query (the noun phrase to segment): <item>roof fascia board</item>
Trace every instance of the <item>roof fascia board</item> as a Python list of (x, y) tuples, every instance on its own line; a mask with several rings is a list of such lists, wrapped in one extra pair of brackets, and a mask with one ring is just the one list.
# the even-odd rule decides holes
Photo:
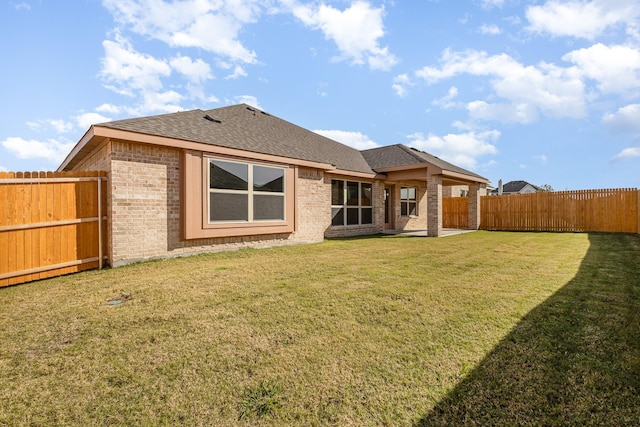
[(398, 171), (402, 171), (414, 169), (427, 169), (432, 170), (431, 169), (435, 170), (440, 171), (440, 169), (430, 163), (426, 162), (416, 163), (397, 166), (386, 167), (382, 168), (376, 168), (376, 171), (380, 173), (385, 173)]
[(471, 182), (482, 183), (487, 184), (488, 180), (484, 178), (476, 177), (456, 172), (446, 170), (442, 170), (443, 177), (454, 179), (459, 179), (464, 181)]
[(376, 179), (385, 179), (384, 175), (372, 173), (359, 172), (337, 169), (335, 169), (329, 172), (333, 175), (337, 175), (348, 176), (357, 178)]
[(94, 138), (95, 134), (93, 124), (85, 133), (78, 143), (74, 147), (71, 151), (66, 157), (58, 168), (57, 171), (59, 172), (64, 171), (65, 167), (69, 164), (82, 149), (90, 141)]
[(260, 153), (215, 145), (172, 138), (122, 130), (96, 126), (94, 128), (94, 135), (113, 139), (129, 141), (139, 143), (151, 144), (179, 149), (184, 149), (231, 156), (272, 162), (277, 163), (284, 163), (299, 166), (325, 170), (335, 170), (335, 166), (330, 164)]

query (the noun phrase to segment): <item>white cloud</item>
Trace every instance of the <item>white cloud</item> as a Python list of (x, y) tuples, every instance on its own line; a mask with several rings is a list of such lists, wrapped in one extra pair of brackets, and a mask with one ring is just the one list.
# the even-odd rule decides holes
[(80, 128), (86, 130), (92, 125), (98, 123), (102, 123), (107, 122), (112, 120), (108, 117), (103, 116), (97, 113), (82, 113), (75, 117), (76, 122)]
[(482, 0), (482, 7), (488, 9), (495, 7), (502, 7), (504, 4), (504, 0)]
[(172, 113), (183, 110), (180, 104), (184, 97), (184, 96), (177, 92), (172, 90), (161, 92), (149, 92), (143, 93), (142, 102), (138, 105), (127, 110), (130, 115), (137, 116), (148, 114), (150, 112), (155, 112)]
[(65, 133), (73, 131), (74, 127), (73, 123), (67, 122), (63, 120), (53, 120), (49, 119), (51, 120), (47, 120), (47, 122), (56, 132), (61, 133)]
[(503, 18), (505, 22), (515, 26), (519, 26), (521, 24), (521, 20), (519, 16), (515, 15), (514, 16), (510, 16)]
[(171, 67), (163, 60), (157, 59), (147, 54), (140, 53), (134, 50), (129, 41), (118, 35), (115, 41), (107, 40), (103, 41), (103, 46), (105, 50), (105, 56), (102, 60), (102, 69), (100, 73), (105, 81), (113, 85), (108, 87), (118, 93), (124, 95), (133, 96), (135, 91), (154, 91), (162, 89), (161, 77), (168, 77), (171, 73)]
[(616, 93), (634, 96), (640, 94), (640, 49), (620, 45), (608, 46), (598, 43), (590, 47), (573, 51), (563, 56), (563, 60), (576, 64), (585, 76), (598, 82), (598, 88), (605, 93)]
[(409, 93), (407, 88), (414, 85), (407, 74), (402, 74), (394, 77), (392, 87), (395, 92), (398, 96), (403, 97)]
[(526, 10), (526, 16), (530, 23), (528, 29), (533, 32), (558, 36), (592, 39), (602, 34), (607, 28), (622, 24), (635, 27), (635, 21), (640, 15), (640, 6), (636, 0), (619, 0), (615, 1), (607, 0), (582, 1), (578, 0), (565, 1), (555, 0), (549, 0), (542, 5), (530, 6)]
[(362, 150), (379, 147), (379, 144), (373, 141), (366, 135), (359, 132), (336, 130), (314, 130), (314, 132), (333, 140), (354, 148), (358, 150)]
[[(535, 117), (531, 110), (535, 110), (548, 117), (560, 118), (565, 117), (580, 118), (585, 116), (586, 112), (584, 84), (581, 79), (580, 71), (574, 67), (564, 68), (546, 63), (540, 63), (535, 66), (524, 66), (506, 54), (490, 56), (484, 51), (468, 50), (461, 52), (453, 52), (447, 49), (442, 55), (440, 68), (427, 66), (417, 71), (416, 76), (431, 84), (463, 74), (491, 77), (490, 83), (497, 97), (507, 100), (517, 113), (512, 116), (515, 121), (528, 122)], [(481, 101), (481, 103), (469, 105), (470, 111), (475, 112), (477, 118), (493, 118), (498, 116), (500, 111), (504, 111), (503, 103), (491, 104)]]
[(488, 25), (490, 24), (482, 24), (484, 25), (480, 26), (479, 31), (481, 34), (490, 35), (497, 35), (501, 34), (502, 30), (496, 25), (494, 24)]
[(239, 32), (244, 24), (255, 22), (261, 11), (261, 2), (257, 0), (188, 0), (168, 3), (156, 0), (103, 0), (103, 4), (114, 16), (117, 22), (128, 27), (136, 33), (163, 41), (173, 47), (193, 47), (202, 49), (238, 62), (256, 63), (256, 54), (243, 46), (238, 39)]
[(46, 141), (31, 140), (27, 140), (20, 137), (9, 137), (2, 141), (2, 146), (12, 154), (21, 159), (29, 159), (36, 158), (47, 159), (53, 164), (60, 164), (75, 144), (72, 142), (62, 142), (54, 139), (50, 139)]
[(506, 123), (517, 123), (526, 124), (531, 123), (537, 120), (538, 114), (535, 106), (529, 103), (495, 103), (491, 104), (484, 101), (473, 101), (468, 103), (466, 107), (472, 120), (477, 121), (496, 121)]
[(0, 172), (6, 172), (9, 170), (5, 167), (0, 165)]
[(258, 101), (257, 97), (250, 95), (243, 95), (235, 97), (236, 102), (239, 103), (244, 103), (250, 106), (263, 110)]
[(640, 134), (640, 104), (631, 104), (626, 106), (619, 108), (617, 112), (606, 114), (603, 118), (603, 124), (613, 132), (619, 133), (626, 132)]
[(178, 55), (175, 57), (171, 58), (169, 62), (172, 68), (182, 74), (190, 81), (195, 83), (199, 83), (212, 78), (211, 69), (208, 63), (205, 62), (201, 59), (193, 60), (187, 56)]
[(247, 73), (242, 66), (238, 65), (236, 65), (233, 70), (233, 72), (225, 77), (225, 79), (235, 79), (241, 77), (245, 77), (248, 75)]
[(393, 67), (398, 61), (394, 55), (388, 51), (388, 47), (381, 47), (378, 40), (385, 35), (383, 23), (384, 7), (374, 8), (366, 1), (354, 1), (350, 7), (342, 11), (324, 3), (317, 5), (298, 5), (293, 7), (292, 12), (302, 23), (311, 28), (321, 30), (326, 39), (334, 40), (341, 54), (334, 60), (349, 60), (354, 64), (368, 64), (371, 69), (387, 70)]
[(460, 166), (468, 168), (476, 168), (478, 164), (477, 159), (482, 156), (497, 153), (497, 149), (493, 143), (500, 137), (500, 132), (495, 130), (480, 132), (470, 132), (458, 134), (448, 134), (442, 137), (431, 134), (424, 136), (421, 132), (406, 136), (410, 139), (408, 145), (438, 156), (447, 161)]
[(14, 6), (16, 10), (22, 11), (26, 10), (27, 11), (31, 10), (31, 6), (27, 3), (23, 2), (19, 3), (18, 3)]
[(106, 109), (117, 109), (126, 111), (129, 115), (143, 115), (158, 112), (170, 113), (182, 110), (180, 104), (186, 96), (174, 90), (165, 90), (162, 79), (169, 77), (172, 73), (172, 66), (181, 74), (188, 78), (187, 91), (192, 98), (202, 99), (206, 98), (199, 81), (208, 78), (209, 65), (199, 60), (194, 61), (187, 57), (178, 56), (168, 61), (138, 52), (131, 45), (129, 41), (117, 34), (114, 41), (106, 40), (102, 43), (105, 49), (105, 56), (102, 60), (103, 67), (100, 74), (105, 82), (105, 86), (119, 94), (137, 98), (137, 104), (133, 107), (101, 106)]
[(97, 112), (104, 113), (115, 114), (119, 114), (121, 110), (121, 108), (115, 105), (109, 104), (104, 103), (97, 107), (96, 110)]
[(626, 148), (624, 149), (619, 153), (612, 157), (611, 161), (615, 162), (618, 161), (630, 160), (636, 158), (640, 158), (640, 147), (629, 147), (631, 148)]
[(59, 133), (65, 133), (73, 131), (74, 127), (73, 123), (67, 122), (63, 120), (57, 119), (44, 119), (46, 120), (31, 121), (27, 122), (27, 126), (33, 130), (39, 132), (46, 129), (46, 128), (50, 128)]
[(447, 95), (441, 98), (432, 101), (432, 105), (436, 105), (448, 109), (455, 107), (458, 104), (453, 100), (458, 96), (459, 92), (457, 87), (453, 86), (449, 88)]

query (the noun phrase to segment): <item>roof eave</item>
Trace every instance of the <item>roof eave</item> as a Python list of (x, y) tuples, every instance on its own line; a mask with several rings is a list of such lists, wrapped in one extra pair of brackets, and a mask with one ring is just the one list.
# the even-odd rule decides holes
[(454, 179), (458, 179), (467, 182), (473, 182), (483, 184), (488, 184), (489, 180), (486, 178), (474, 175), (465, 174), (458, 172), (446, 170), (442, 170), (442, 175), (447, 178)]
[(417, 169), (430, 168), (435, 166), (431, 164), (426, 162), (421, 163), (415, 163), (402, 165), (385, 167), (381, 168), (376, 168), (375, 171), (379, 173), (384, 173)]
[(93, 150), (94, 146), (106, 139), (124, 140), (136, 143), (148, 144), (178, 149), (184, 149), (251, 159), (255, 159), (272, 162), (281, 163), (330, 171), (335, 170), (337, 166), (327, 163), (293, 158), (226, 147), (218, 145), (179, 139), (107, 127), (105, 126), (93, 125), (78, 143), (57, 170), (61, 171), (70, 166), (77, 164), (81, 159), (75, 159), (87, 147), (89, 152)]
[(57, 169), (57, 172), (61, 172), (65, 170), (71, 164), (72, 166), (78, 162), (73, 162), (78, 154), (88, 145), (92, 145), (91, 142), (96, 137), (95, 132), (95, 128), (93, 124), (85, 133), (83, 136), (73, 148), (60, 165)]

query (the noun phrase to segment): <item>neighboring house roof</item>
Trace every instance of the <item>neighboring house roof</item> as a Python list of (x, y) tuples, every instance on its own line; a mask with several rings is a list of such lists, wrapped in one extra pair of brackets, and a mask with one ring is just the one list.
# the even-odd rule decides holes
[(428, 163), (446, 171), (454, 172), (459, 174), (466, 175), (482, 180), (486, 180), (486, 178), (465, 169), (452, 164), (428, 153), (400, 144), (385, 146), (362, 151), (363, 155), (373, 170), (381, 172), (385, 169), (408, 165), (414, 165), (418, 163)]
[[(503, 185), (503, 189), (502, 190), (503, 194), (512, 194), (521, 193), (529, 185), (533, 190), (538, 191), (543, 191), (543, 189), (539, 187), (522, 180), (518, 180), (516, 181), (511, 181)], [(498, 193), (498, 189), (492, 191), (493, 195)]]
[(193, 110), (176, 113), (108, 122), (95, 125), (110, 128), (197, 142), (296, 159), (313, 161), (335, 165), (339, 169), (356, 172), (373, 173), (362, 154), (357, 150), (281, 119), (245, 104), (240, 104), (209, 110)]

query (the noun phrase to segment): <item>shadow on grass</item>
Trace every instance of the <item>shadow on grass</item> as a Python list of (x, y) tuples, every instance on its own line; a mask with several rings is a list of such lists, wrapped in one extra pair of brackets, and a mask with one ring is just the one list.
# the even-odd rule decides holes
[(546, 301), (527, 314), (478, 366), (472, 371), (429, 413), (417, 422), (415, 426), (506, 425), (640, 425), (640, 235), (591, 234), (589, 249), (575, 277)]

